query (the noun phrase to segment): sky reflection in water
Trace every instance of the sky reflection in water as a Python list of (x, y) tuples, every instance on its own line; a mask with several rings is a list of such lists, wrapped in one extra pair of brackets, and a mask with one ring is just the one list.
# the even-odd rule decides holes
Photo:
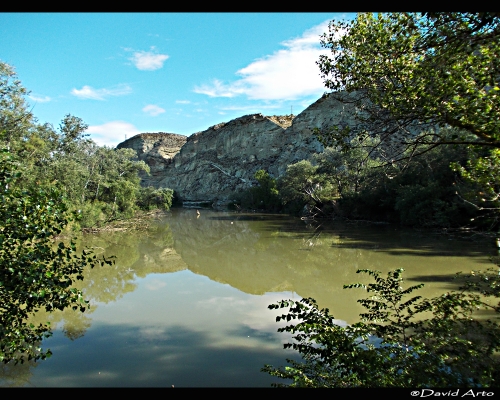
[(340, 323), (353, 323), (362, 308), (355, 302), (366, 293), (360, 290), (342, 290), (343, 285), (367, 279), (355, 273), (358, 268), (378, 269), (384, 273), (395, 268), (405, 267), (408, 285), (424, 279), (427, 287), (420, 293), (428, 297), (454, 288), (451, 279), (455, 272), (489, 267), (488, 257), (492, 250), (487, 245), (388, 226), (359, 226), (334, 223), (307, 226), (303, 221), (283, 216), (225, 213), (203, 210), (199, 219), (194, 210), (176, 209), (146, 232), (120, 232), (86, 236), (83, 243), (98, 252), (117, 256), (116, 265), (87, 271), (85, 280), (78, 285), (92, 304), (91, 312), (82, 314), (68, 310), (48, 315), (40, 313), (35, 320), (49, 320), (56, 329), (53, 337), (43, 342), (43, 348), (50, 348), (54, 355), (46, 361), (14, 367), (5, 365), (0, 375), (0, 385), (49, 386), (150, 386), (177, 387), (268, 386), (277, 380), (259, 371), (264, 364), (283, 365), (286, 358), (297, 358), (294, 353), (281, 347), (290, 337), (277, 333), (276, 312), (266, 309), (268, 305), (281, 299), (315, 297), (321, 307), (328, 307)]

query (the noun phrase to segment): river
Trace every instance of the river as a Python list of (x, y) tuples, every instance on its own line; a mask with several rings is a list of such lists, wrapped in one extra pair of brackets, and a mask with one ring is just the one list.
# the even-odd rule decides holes
[(54, 335), (42, 343), (42, 347), (51, 349), (53, 356), (45, 361), (0, 366), (0, 386), (55, 387), (137, 386), (184, 387), (267, 387), (278, 380), (259, 371), (264, 364), (286, 365), (286, 358), (298, 359), (294, 351), (282, 349), (290, 337), (277, 332), (276, 313), (267, 309), (268, 305), (282, 299), (315, 298), (321, 307), (328, 307), (340, 324), (356, 322), (362, 309), (356, 300), (367, 295), (362, 289), (343, 290), (343, 285), (356, 282), (369, 282), (366, 276), (356, 274), (357, 269), (375, 269), (384, 272), (404, 267), (406, 284), (426, 283), (419, 295), (431, 296), (456, 288), (452, 278), (456, 272), (492, 267), (489, 257), (496, 251), (492, 244), (424, 231), (403, 229), (390, 225), (344, 224), (333, 221), (312, 224), (283, 215), (231, 213), (202, 210), (199, 218), (194, 209), (173, 209), (167, 215), (151, 223), (149, 229), (142, 231), (108, 232), (84, 236), (79, 245), (92, 248), (96, 253), (116, 257), (116, 264), (86, 271), (84, 281), (77, 284), (91, 304), (91, 309), (84, 313), (68, 311), (37, 315), (36, 321), (50, 321), (54, 329)]

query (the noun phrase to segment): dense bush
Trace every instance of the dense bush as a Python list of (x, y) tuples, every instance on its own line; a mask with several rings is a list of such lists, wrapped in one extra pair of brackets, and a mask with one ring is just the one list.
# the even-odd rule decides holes
[(282, 210), (281, 202), (277, 187), (277, 180), (269, 175), (270, 174), (264, 170), (258, 170), (254, 176), (257, 184), (236, 196), (236, 203), (240, 205), (241, 208), (246, 209), (252, 209), (276, 212)]
[(72, 308), (83, 312), (89, 306), (83, 297), (81, 291), (73, 287), (74, 280), (82, 280), (84, 268), (112, 263), (104, 258), (100, 259), (90, 250), (77, 251), (75, 241), (55, 243), (54, 237), (60, 234), (72, 218), (66, 200), (55, 186), (39, 186), (26, 189), (21, 187), (24, 171), (19, 166), (19, 161), (6, 149), (1, 149), (0, 154), (0, 219), (2, 223), (0, 227), (0, 359), (3, 363), (42, 359), (50, 355), (50, 351), (40, 349), (40, 341), (51, 334), (49, 324), (28, 324), (26, 320), (40, 309), (50, 310)]
[(346, 217), (359, 219), (382, 220), (413, 226), (436, 227), (455, 227), (468, 225), (477, 212), (474, 208), (457, 195), (457, 189), (464, 184), (460, 175), (454, 172), (450, 165), (454, 162), (458, 164), (465, 164), (469, 153), (465, 147), (456, 146), (436, 148), (412, 160), (401, 167), (388, 166), (371, 171), (373, 178), (368, 186), (364, 186), (356, 193), (348, 193), (339, 201), (339, 205)]
[(375, 281), (367, 285), (356, 283), (345, 288), (363, 288), (372, 296), (358, 301), (367, 311), (360, 315), (361, 321), (345, 327), (338, 325), (327, 309), (320, 309), (313, 299), (307, 298), (297, 301), (289, 300), (270, 305), (270, 309), (288, 308), (288, 313), (277, 316), (277, 321), (285, 320), (293, 323), (277, 330), (292, 333), (294, 341), (283, 346), (300, 352), (302, 362), (287, 360), (290, 366), (278, 368), (267, 365), (262, 370), (281, 379), (292, 380), (290, 384), (275, 384), (275, 386), (308, 387), (480, 387), (498, 386), (500, 375), (500, 362), (497, 353), (500, 349), (500, 326), (497, 320), (486, 320), (477, 314), (477, 309), (483, 307), (497, 314), (500, 310), (500, 305), (492, 306), (483, 301), (485, 295), (499, 297), (499, 278), (496, 270), (481, 274), (474, 273), (467, 277), (460, 291), (447, 293), (431, 299), (409, 296), (424, 284), (403, 288), (402, 269), (390, 272), (385, 279), (377, 271), (359, 270), (370, 275)]
[(149, 210), (157, 208), (165, 210), (169, 210), (172, 205), (174, 193), (172, 189), (164, 188), (156, 188), (149, 186), (150, 187), (141, 188), (138, 195), (137, 204), (141, 210)]

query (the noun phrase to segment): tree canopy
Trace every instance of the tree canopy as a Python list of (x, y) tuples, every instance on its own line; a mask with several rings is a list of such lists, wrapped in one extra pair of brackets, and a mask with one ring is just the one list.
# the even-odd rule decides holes
[(16, 156), (25, 171), (16, 183), (25, 190), (40, 185), (53, 186), (63, 192), (71, 210), (81, 210), (81, 218), (72, 227), (91, 228), (98, 227), (118, 219), (131, 217), (140, 209), (162, 208), (169, 209), (173, 199), (173, 191), (165, 188), (158, 191), (153, 188), (141, 188), (138, 172), (149, 172), (149, 166), (142, 161), (137, 160), (137, 156), (133, 149), (114, 149), (110, 147), (97, 145), (86, 132), (88, 125), (80, 118), (70, 114), (66, 114), (57, 128), (48, 123), (40, 124), (31, 112), (25, 98), (30, 93), (21, 83), (13, 67), (0, 61), (0, 145), (8, 149), (12, 155)]
[(331, 21), (328, 32), (322, 35), (321, 44), (332, 52), (328, 55), (321, 55), (318, 64), (325, 84), (340, 101), (353, 103), (359, 123), (356, 127), (337, 127), (332, 132), (322, 132), (323, 140), (328, 144), (342, 145), (354, 136), (379, 136), (381, 145), (392, 147), (392, 156), (396, 159), (423, 152), (438, 145), (447, 144), (471, 144), (500, 149), (500, 58), (500, 13), (492, 12), (470, 13), (454, 12), (450, 13), (390, 13), (384, 14), (360, 13), (355, 20), (348, 22)]
[(40, 124), (31, 112), (25, 98), (29, 92), (22, 86), (13, 67), (0, 61), (0, 321), (0, 361), (4, 363), (42, 359), (50, 355), (50, 351), (40, 349), (41, 340), (51, 334), (49, 323), (34, 325), (29, 320), (39, 311), (72, 308), (83, 312), (88, 306), (81, 291), (74, 286), (75, 281), (83, 279), (84, 268), (113, 263), (105, 258), (99, 259), (92, 251), (77, 249), (74, 239), (61, 240), (60, 234), (69, 232), (69, 224), (74, 229), (99, 226), (121, 218), (131, 217), (139, 209), (170, 208), (174, 191), (166, 188), (140, 188), (139, 171), (150, 171), (144, 161), (138, 161), (133, 149), (116, 149), (98, 146), (85, 132), (88, 127), (80, 118), (67, 114), (57, 129), (50, 124)]
[(86, 266), (112, 264), (110, 260), (100, 259), (90, 250), (77, 251), (74, 239), (68, 243), (60, 242), (56, 245), (53, 238), (60, 234), (71, 218), (65, 199), (55, 187), (34, 187), (22, 190), (17, 183), (22, 177), (17, 161), (7, 149), (0, 149), (0, 221), (2, 221), (0, 228), (0, 361), (7, 362), (44, 358), (51, 353), (40, 350), (39, 344), (43, 338), (50, 335), (50, 328), (46, 323), (35, 326), (27, 322), (28, 318), (42, 308), (48, 311), (70, 307), (76, 310), (84, 311), (87, 307), (87, 303), (82, 297), (82, 292), (71, 286), (76, 279), (83, 279), (82, 272)]

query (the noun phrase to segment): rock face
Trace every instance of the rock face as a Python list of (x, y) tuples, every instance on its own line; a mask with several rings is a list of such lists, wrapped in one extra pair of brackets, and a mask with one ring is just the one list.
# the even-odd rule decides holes
[(333, 125), (348, 125), (352, 123), (347, 106), (335, 100), (332, 96), (325, 95), (294, 118), (290, 116), (275, 116), (267, 117), (260, 114), (247, 115), (228, 122), (216, 125), (187, 137), (180, 135), (162, 133), (152, 134), (139, 134), (117, 146), (136, 149), (140, 159), (145, 161), (151, 167), (151, 176), (143, 178), (143, 185), (172, 188), (183, 201), (228, 201), (237, 193), (251, 186), (255, 172), (260, 169), (266, 170), (271, 176), (276, 177), (283, 175), (288, 165), (306, 159), (311, 159), (314, 154), (323, 151), (323, 147), (313, 134), (313, 128), (326, 128)]
[(180, 150), (187, 140), (187, 136), (176, 134), (158, 132), (160, 133), (143, 133), (136, 135), (129, 139), (119, 144), (116, 148), (131, 148), (135, 150), (138, 156), (139, 160), (145, 161), (150, 167), (150, 175), (143, 173), (141, 175), (141, 183), (145, 186), (158, 186), (157, 182), (162, 179), (164, 173), (169, 164), (171, 164), (174, 157)]

